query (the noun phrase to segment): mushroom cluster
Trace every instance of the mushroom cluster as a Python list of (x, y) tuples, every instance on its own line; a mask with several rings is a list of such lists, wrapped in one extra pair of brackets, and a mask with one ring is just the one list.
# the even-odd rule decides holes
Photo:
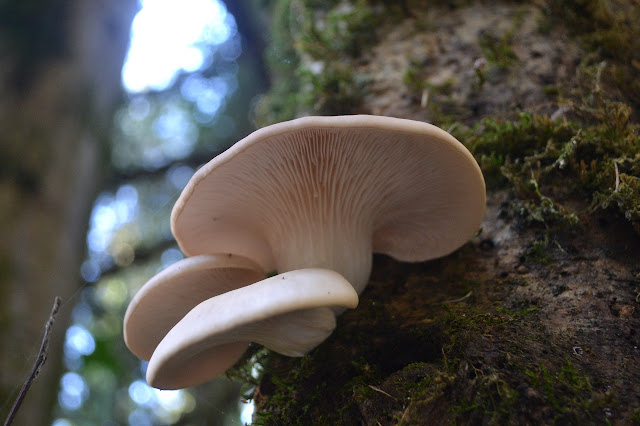
[[(149, 361), (147, 380), (151, 386), (173, 390), (202, 383), (224, 372), (238, 360), (251, 341), (287, 356), (302, 356), (326, 339), (336, 326), (336, 315), (358, 305), (358, 297), (368, 282), (374, 252), (386, 254), (398, 260), (410, 262), (423, 261), (447, 255), (465, 243), (479, 229), (485, 210), (485, 186), (481, 171), (469, 151), (449, 133), (427, 123), (387, 117), (358, 115), (333, 117), (306, 117), (259, 129), (199, 169), (186, 186), (172, 210), (171, 229), (186, 258), (161, 271), (141, 288), (130, 304), (125, 317), (124, 334), (126, 344), (136, 356)], [(281, 274), (266, 278), (271, 270)]]

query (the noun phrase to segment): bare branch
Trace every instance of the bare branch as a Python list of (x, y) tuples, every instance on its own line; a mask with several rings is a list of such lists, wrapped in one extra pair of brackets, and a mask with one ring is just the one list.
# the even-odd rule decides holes
[(38, 356), (34, 364), (31, 372), (27, 379), (24, 383), (16, 400), (13, 405), (9, 414), (3, 426), (7, 426), (11, 425), (31, 385), (39, 374), (47, 358), (49, 350), (49, 335), (52, 328), (61, 303), (60, 297), (56, 296), (54, 302), (49, 318), (46, 324), (43, 338)]

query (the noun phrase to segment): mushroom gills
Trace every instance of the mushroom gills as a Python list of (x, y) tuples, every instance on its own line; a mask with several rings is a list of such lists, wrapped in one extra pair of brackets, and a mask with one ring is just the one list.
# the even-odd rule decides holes
[(342, 274), (360, 294), (369, 281), (373, 252), (385, 254), (399, 261), (419, 262), (444, 256), (459, 248), (476, 233), (484, 217), (486, 193), (482, 172), (475, 159), (465, 146), (444, 130), (423, 122), (380, 116), (351, 115), (335, 117), (305, 117), (257, 130), (199, 169), (190, 180), (172, 210), (171, 229), (181, 249), (190, 256), (206, 253), (231, 252), (254, 260), (265, 270), (287, 271), (313, 267), (332, 269)]

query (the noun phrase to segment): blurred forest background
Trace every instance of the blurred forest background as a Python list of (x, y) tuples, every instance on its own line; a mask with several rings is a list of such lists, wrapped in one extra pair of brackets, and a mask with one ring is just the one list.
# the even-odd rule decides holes
[[(15, 422), (20, 425), (169, 424), (212, 425), (249, 423), (255, 403), (260, 424), (423, 424), (503, 424), (640, 424), (640, 267), (640, 139), (637, 126), (640, 101), (640, 6), (637, 0), (442, 1), (318, 0), (0, 0), (0, 363), (0, 418), (7, 414), (35, 360), (55, 295), (62, 298), (47, 362), (29, 392)], [(256, 128), (304, 114), (377, 113), (431, 122), (460, 138), (478, 159), (488, 184), (488, 214), (481, 233), (457, 253), (429, 264), (404, 265), (376, 256), (372, 280), (357, 309), (344, 315), (330, 341), (300, 360), (268, 355), (254, 346), (250, 362), (231, 373), (244, 381), (221, 378), (192, 389), (159, 392), (146, 385), (143, 364), (128, 351), (122, 339), (122, 319), (129, 300), (148, 278), (182, 257), (170, 234), (168, 217), (176, 197), (198, 167)]]
[(124, 311), (132, 295), (152, 274), (182, 257), (170, 234), (168, 216), (178, 194), (196, 168), (254, 129), (249, 114), (254, 97), (266, 90), (267, 80), (262, 60), (263, 33), (247, 2), (235, 1), (227, 5), (216, 0), (163, 1), (41, 0), (22, 2), (0, 2), (0, 232), (0, 416), (5, 418), (36, 358), (48, 316), (56, 294), (64, 300), (54, 327), (48, 362), (33, 385), (16, 420), (18, 425), (129, 424), (133, 425), (186, 423), (201, 424), (239, 424), (240, 408), (239, 387), (224, 379), (190, 391), (158, 392), (145, 385), (144, 367), (124, 346), (121, 329)]

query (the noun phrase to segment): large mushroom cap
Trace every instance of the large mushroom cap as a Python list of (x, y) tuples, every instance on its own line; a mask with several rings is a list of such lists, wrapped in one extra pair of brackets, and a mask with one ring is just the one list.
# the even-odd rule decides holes
[(310, 267), (330, 268), (343, 274), (359, 292), (365, 287), (370, 272), (372, 251), (387, 254), (401, 261), (422, 261), (449, 254), (467, 241), (479, 229), (485, 210), (485, 184), (477, 163), (465, 147), (445, 131), (426, 123), (387, 117), (358, 115), (333, 117), (307, 117), (273, 125), (256, 131), (198, 170), (186, 187), (173, 209), (171, 223), (173, 232), (182, 250), (189, 255), (223, 252), (236, 253), (255, 260), (266, 270), (284, 271)]
[(152, 278), (138, 291), (128, 307), (125, 315), (123, 331), (125, 342), (131, 351), (141, 359), (149, 360), (156, 347), (170, 329), (184, 317), (190, 310), (203, 301), (231, 290), (251, 284), (263, 279), (265, 275), (259, 265), (248, 259), (238, 256), (223, 254), (221, 255), (202, 255), (184, 259), (171, 265)]
[(301, 356), (326, 339), (335, 327), (335, 314), (327, 307), (338, 306), (354, 308), (358, 305), (358, 296), (350, 283), (334, 271), (318, 269), (303, 269), (278, 275), (248, 286), (233, 290), (202, 302), (194, 308), (170, 330), (154, 351), (147, 369), (147, 381), (152, 386), (163, 389), (174, 389), (192, 386), (202, 383), (224, 372), (236, 362), (251, 340), (289, 356)]

